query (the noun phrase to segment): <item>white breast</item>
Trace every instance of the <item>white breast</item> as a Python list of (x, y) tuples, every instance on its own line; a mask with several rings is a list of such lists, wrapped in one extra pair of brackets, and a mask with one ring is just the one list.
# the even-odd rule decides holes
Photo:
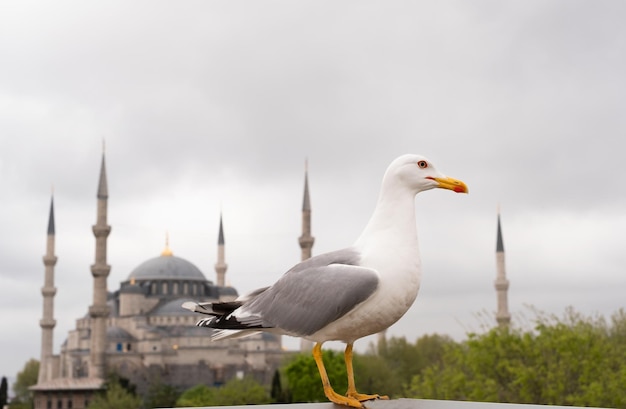
[(354, 342), (356, 339), (383, 331), (400, 319), (408, 310), (416, 298), (420, 284), (420, 262), (416, 244), (412, 246), (407, 246), (389, 254), (394, 255), (393, 259), (388, 259), (383, 256), (388, 253), (375, 252), (372, 257), (364, 256), (361, 265), (375, 269), (379, 274), (380, 280), (378, 289), (370, 297), (344, 316), (307, 338), (317, 342), (332, 340), (338, 340), (346, 342)]

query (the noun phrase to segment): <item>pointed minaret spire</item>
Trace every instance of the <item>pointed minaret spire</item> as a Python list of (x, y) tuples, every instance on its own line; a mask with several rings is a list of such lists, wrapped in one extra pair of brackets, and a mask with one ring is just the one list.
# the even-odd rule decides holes
[(55, 234), (55, 229), (54, 210), (54, 206), (53, 197), (52, 195), (50, 205), (49, 216), (47, 234), (49, 236), (54, 236)]
[(500, 211), (498, 208), (497, 225), (497, 235), (496, 252), (500, 252), (504, 253), (504, 247), (501, 229), (500, 215)]
[(104, 379), (105, 375), (106, 328), (109, 311), (107, 304), (107, 278), (111, 269), (107, 262), (107, 239), (112, 228), (107, 223), (108, 192), (107, 185), (105, 159), (105, 154), (103, 151), (97, 196), (97, 223), (92, 227), (96, 242), (95, 251), (95, 263), (90, 267), (93, 278), (93, 303), (89, 308), (89, 314), (91, 318), (90, 362), (89, 377)]
[(305, 162), (305, 177), (304, 192), (303, 205), (302, 210), (305, 211), (311, 211), (310, 199), (308, 181), (308, 159), (306, 159)]
[(309, 189), (308, 178), (308, 159), (305, 162), (305, 170), (304, 193), (302, 211), (302, 234), (298, 239), (301, 250), (301, 261), (305, 260), (311, 257), (313, 244), (315, 239), (311, 234), (311, 209)]
[(506, 277), (504, 245), (503, 242), (499, 208), (498, 207), (497, 226), (496, 259), (497, 275), (495, 282), (494, 282), (497, 293), (497, 307), (496, 320), (500, 326), (508, 326), (510, 322), (511, 318), (508, 307), (508, 294), (509, 282)]
[[(311, 234), (311, 212), (312, 212), (310, 200), (308, 177), (308, 158), (305, 161), (305, 171), (304, 190), (302, 210), (302, 234), (298, 239), (301, 250), (301, 260), (304, 261), (312, 256), (312, 249), (315, 239)], [(311, 341), (301, 338), (300, 347), (301, 352), (311, 352), (313, 345)]]
[(42, 330), (42, 335), (40, 365), (38, 377), (38, 383), (44, 382), (52, 378), (53, 352), (53, 330), (56, 324), (54, 317), (54, 297), (56, 293), (56, 289), (54, 286), (54, 267), (58, 258), (54, 255), (55, 247), (55, 234), (54, 211), (53, 197), (51, 197), (48, 224), (46, 253), (43, 258), (45, 269), (44, 285), (41, 290), (43, 298), (43, 316), (39, 323)]
[(101, 166), (97, 195), (97, 199), (108, 199), (108, 190), (106, 174), (105, 157), (104, 151), (102, 155)]
[(218, 245), (223, 245), (225, 244), (223, 228), (223, 217), (221, 212), (220, 215), (220, 221), (218, 237)]
[(228, 266), (225, 262), (225, 242), (223, 228), (223, 219), (221, 211), (220, 214), (220, 220), (218, 238), (218, 259), (215, 265), (215, 269), (217, 274), (217, 285), (221, 287), (225, 286), (225, 276)]

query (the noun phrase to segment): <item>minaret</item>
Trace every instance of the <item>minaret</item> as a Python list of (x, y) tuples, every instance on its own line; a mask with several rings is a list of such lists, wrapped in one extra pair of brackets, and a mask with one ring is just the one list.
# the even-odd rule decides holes
[(91, 267), (93, 279), (93, 303), (89, 308), (89, 314), (91, 318), (91, 336), (89, 377), (104, 379), (105, 373), (106, 326), (109, 313), (109, 309), (107, 305), (107, 278), (111, 269), (107, 262), (107, 238), (112, 228), (107, 223), (107, 211), (108, 193), (105, 163), (105, 155), (103, 151), (97, 194), (97, 223), (92, 227), (96, 242), (95, 251), (95, 262)]
[(511, 317), (508, 308), (508, 294), (509, 282), (506, 277), (505, 264), (505, 257), (500, 218), (500, 213), (498, 210), (497, 227), (496, 261), (497, 275), (495, 282), (494, 282), (497, 293), (497, 309), (496, 318), (498, 325), (502, 327), (506, 326), (510, 323)]
[(220, 212), (220, 219), (218, 239), (218, 259), (215, 265), (215, 269), (217, 274), (217, 285), (221, 287), (225, 286), (225, 274), (228, 266), (225, 262), (225, 243), (224, 239), (223, 224), (222, 215)]
[[(304, 191), (302, 211), (302, 234), (298, 239), (301, 250), (301, 260), (304, 261), (312, 256), (312, 248), (315, 240), (311, 233), (311, 208), (308, 181), (308, 159), (305, 163), (305, 172)], [(301, 338), (300, 347), (301, 352), (310, 352), (313, 347), (313, 342)]]
[(305, 162), (305, 175), (304, 192), (302, 212), (302, 235), (298, 238), (301, 249), (301, 260), (303, 261), (311, 257), (313, 244), (315, 239), (311, 234), (311, 209), (309, 192), (308, 181), (308, 161)]
[(46, 253), (43, 257), (43, 261), (45, 268), (45, 272), (44, 285), (41, 290), (43, 297), (43, 317), (40, 321), (40, 326), (42, 330), (41, 355), (40, 366), (38, 377), (39, 384), (52, 378), (53, 332), (56, 322), (54, 318), (54, 305), (53, 301), (57, 290), (54, 286), (54, 267), (58, 258), (54, 255), (55, 247), (55, 230), (54, 213), (53, 196), (51, 199), (48, 224)]

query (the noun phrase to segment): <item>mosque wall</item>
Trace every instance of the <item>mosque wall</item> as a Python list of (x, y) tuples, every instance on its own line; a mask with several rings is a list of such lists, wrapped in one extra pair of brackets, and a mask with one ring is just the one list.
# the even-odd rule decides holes
[[(182, 302), (190, 300), (201, 301), (234, 300), (238, 295), (236, 289), (224, 285), (227, 266), (224, 259), (224, 238), (221, 216), (220, 222), (218, 262), (216, 266), (219, 286), (207, 279), (197, 267), (182, 258), (175, 257), (167, 244), (161, 256), (147, 260), (131, 272), (127, 280), (121, 283), (118, 291), (108, 294), (106, 281), (110, 267), (107, 263), (106, 246), (111, 226), (107, 225), (108, 192), (105, 168), (105, 158), (103, 153), (97, 197), (97, 223), (93, 228), (96, 239), (95, 263), (92, 267), (93, 283), (93, 305), (86, 307), (89, 312), (76, 320), (75, 328), (69, 331), (58, 356), (42, 352), (42, 375), (45, 379), (33, 387), (36, 408), (59, 407), (77, 409), (85, 408), (95, 393), (102, 389), (105, 375), (112, 371), (134, 383), (139, 394), (146, 394), (150, 386), (159, 383), (171, 385), (182, 391), (201, 383), (211, 386), (218, 386), (235, 377), (252, 376), (260, 383), (269, 385), (276, 369), (281, 365), (284, 355), (280, 336), (268, 334), (257, 334), (247, 338), (211, 342), (209, 329), (196, 327), (197, 316), (182, 308)], [(47, 272), (46, 283), (53, 285), (54, 230), (52, 204), (48, 231)], [(52, 318), (52, 299), (44, 299), (44, 318)], [(308, 200), (308, 188), (305, 188), (305, 204)]]

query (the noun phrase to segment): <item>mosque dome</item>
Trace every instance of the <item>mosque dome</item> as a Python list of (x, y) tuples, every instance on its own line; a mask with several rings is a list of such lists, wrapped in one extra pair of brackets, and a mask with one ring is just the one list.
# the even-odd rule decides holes
[(186, 280), (207, 281), (204, 275), (195, 265), (188, 261), (179, 257), (175, 257), (167, 245), (160, 256), (147, 260), (134, 269), (127, 278), (132, 282), (136, 280)]

